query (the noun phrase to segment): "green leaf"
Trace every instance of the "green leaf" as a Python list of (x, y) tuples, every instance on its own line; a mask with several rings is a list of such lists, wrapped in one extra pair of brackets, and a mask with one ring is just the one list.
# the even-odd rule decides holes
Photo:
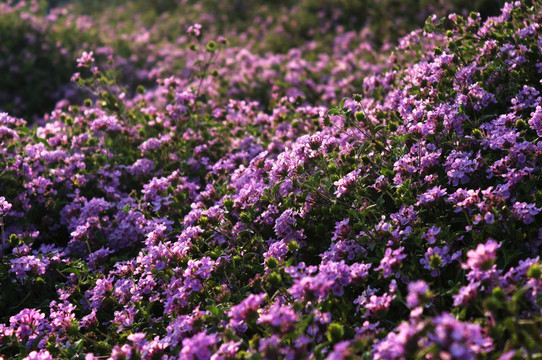
[(219, 317), (220, 312), (218, 307), (216, 306), (209, 306), (205, 309), (207, 310), (217, 317)]
[(16, 130), (20, 133), (21, 133), (25, 135), (31, 135), (33, 133), (28, 127), (24, 126), (25, 127), (22, 127)]

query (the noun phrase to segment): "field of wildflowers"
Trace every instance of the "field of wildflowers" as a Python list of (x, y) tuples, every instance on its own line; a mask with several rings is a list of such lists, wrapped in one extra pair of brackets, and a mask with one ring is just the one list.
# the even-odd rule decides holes
[(216, 1), (51, 1), (7, 1), (0, 4), (0, 352), (2, 359), (212, 359), (381, 359), (542, 359), (542, 4), (538, 1), (372, 1), (338, 0)]

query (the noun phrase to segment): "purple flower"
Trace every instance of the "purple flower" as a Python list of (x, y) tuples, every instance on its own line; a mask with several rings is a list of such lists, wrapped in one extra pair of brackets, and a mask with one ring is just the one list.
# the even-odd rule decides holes
[(520, 90), (517, 96), (511, 100), (512, 105), (511, 109), (516, 111), (520, 111), (529, 108), (534, 108), (540, 106), (542, 103), (542, 97), (539, 97), (540, 93), (537, 89), (524, 85), (522, 90)]
[(314, 297), (321, 299), (325, 298), (329, 294), (331, 286), (334, 284), (334, 281), (329, 279), (325, 274), (319, 274), (315, 276), (303, 276), (294, 280), (294, 284), (287, 291), (292, 295), (294, 299), (299, 300), (308, 300)]
[(139, 350), (145, 346), (148, 342), (145, 338), (145, 333), (135, 333), (131, 334), (126, 338), (130, 341), (132, 341), (134, 348), (139, 349)]
[(335, 223), (335, 229), (333, 233), (333, 236), (332, 241), (336, 241), (342, 239), (344, 239), (348, 234), (350, 230), (350, 226), (348, 224), (350, 219), (347, 218), (343, 220)]
[(470, 250), (466, 253), (468, 258), (467, 262), (462, 264), (462, 268), (470, 270), (467, 274), (467, 279), (472, 282), (493, 282), (497, 281), (501, 271), (496, 269), (495, 261), (497, 249), (502, 245), (490, 239), (489, 241), (484, 244), (479, 244), (475, 250)]
[(426, 240), (429, 244), (433, 244), (435, 243), (437, 239), (436, 236), (440, 233), (441, 229), (440, 227), (432, 226), (422, 235), (422, 238)]
[(276, 328), (280, 328), (284, 333), (290, 329), (294, 328), (298, 318), (295, 312), (291, 306), (286, 305), (282, 305), (278, 303), (274, 303), (267, 311), (267, 312), (260, 315), (258, 320), (258, 324), (268, 324)]
[(246, 322), (256, 318), (257, 312), (267, 295), (265, 294), (251, 294), (245, 299), (237, 305), (232, 306), (228, 312), (228, 316), (230, 317), (229, 325), (235, 329), (241, 332), (246, 331), (247, 327)]
[(363, 292), (361, 296), (354, 300), (354, 304), (357, 304), (358, 311), (362, 311), (362, 309), (366, 309), (363, 317), (377, 316), (380, 315), (388, 309), (391, 303), (396, 297), (394, 294), (390, 295), (385, 293), (381, 296), (376, 296), (376, 290), (369, 287), (368, 289)]
[(278, 355), (285, 349), (281, 349), (281, 342), (280, 338), (276, 335), (272, 335), (271, 337), (261, 339), (259, 342), (259, 346), (258, 351), (263, 354), (265, 359), (273, 359), (278, 358)]
[(205, 279), (209, 278), (215, 264), (215, 262), (208, 257), (205, 257), (200, 260), (189, 260), (187, 267), (183, 275), (186, 278), (194, 278)]
[[(272, 257), (279, 261), (279, 262), (283, 261), (285, 256), (288, 252), (287, 241), (283, 240), (278, 240), (280, 241), (273, 241), (269, 246), (269, 247), (268, 251), (263, 254), (264, 256), (264, 261), (267, 261), (267, 259)], [(271, 238), (270, 241), (272, 240)]]
[(234, 359), (239, 350), (241, 343), (239, 340), (238, 342), (232, 341), (227, 341), (229, 342), (224, 342), (219, 348), (216, 353), (215, 353), (211, 356), (210, 360), (219, 360)]
[(11, 264), (11, 268), (9, 271), (10, 273), (14, 273), (17, 278), (21, 280), (25, 279), (30, 275), (38, 276), (45, 274), (50, 262), (47, 258), (39, 257), (32, 255), (22, 256), (22, 257), (10, 260)]
[(475, 207), (480, 201), (479, 195), (480, 191), (479, 189), (473, 190), (475, 189), (469, 189), (467, 190), (460, 188), (450, 195), (447, 201), (455, 205), (456, 209), (453, 211), (459, 212), (465, 209), (471, 209)]
[(414, 282), (410, 282), (408, 286), (408, 294), (406, 300), (407, 304), (410, 308), (414, 308), (424, 303), (430, 295), (429, 292), (430, 289), (428, 284), (424, 280), (419, 280)]
[(350, 344), (350, 341), (341, 341), (334, 345), (333, 350), (327, 355), (325, 359), (328, 360), (342, 360), (347, 359), (351, 356), (351, 352), (349, 348)]
[(209, 335), (204, 332), (200, 332), (190, 338), (183, 339), (182, 344), (182, 349), (179, 355), (179, 360), (209, 360), (213, 352), (213, 349), (218, 342), (218, 334), (211, 334)]
[(469, 98), (473, 103), (474, 109), (478, 111), (482, 109), (483, 107), (487, 107), (490, 103), (497, 103), (496, 99), (494, 95), (486, 91), (477, 84), (473, 84), (469, 86)]
[(7, 202), (4, 196), (0, 196), (0, 217), (4, 216), (5, 215), (11, 210), (12, 206), (13, 205), (8, 202)]
[(189, 26), (187, 30), (187, 33), (191, 36), (197, 37), (199, 36), (201, 31), (202, 25), (198, 23), (196, 23), (194, 24)]
[(445, 246), (441, 248), (437, 247), (429, 247), (426, 252), (424, 256), (420, 261), (424, 268), (431, 271), (431, 274), (434, 278), (440, 274), (440, 269), (449, 264), (453, 261), (459, 259), (461, 255), (461, 251), (460, 250), (449, 256), (449, 247)]
[(426, 205), (428, 204), (436, 201), (447, 194), (447, 190), (446, 189), (442, 189), (441, 186), (437, 186), (430, 189), (424, 193), (419, 196), (418, 201), (415, 205)]
[(531, 117), (528, 121), (528, 124), (536, 131), (538, 136), (542, 138), (542, 106), (537, 106), (534, 112), (530, 113)]
[(471, 301), (477, 298), (478, 294), (477, 290), (480, 283), (470, 283), (467, 285), (462, 287), (459, 291), (459, 293), (453, 296), (454, 302), (454, 306), (462, 306), (464, 307), (469, 305)]
[(29, 346), (38, 338), (41, 332), (47, 330), (46, 324), (44, 319), (45, 315), (40, 310), (32, 309), (24, 309), (15, 315), (10, 317), (10, 328), (16, 336), (19, 341)]
[(0, 125), (0, 141), (9, 143), (10, 139), (15, 141), (19, 140), (19, 137), (16, 131), (11, 129), (6, 126), (2, 125)]
[(434, 344), (438, 345), (439, 358), (452, 358), (470, 360), (474, 360), (478, 357), (476, 355), (489, 351), (493, 348), (493, 344), (491, 338), (483, 335), (482, 328), (478, 325), (459, 321), (450, 314), (445, 313), (433, 319), (432, 322), (435, 327), (434, 331), (428, 335), (428, 341), (427, 345)]
[(354, 260), (359, 253), (366, 254), (366, 250), (355, 240), (340, 240), (330, 244), (329, 249), (320, 255), (323, 261), (332, 261), (337, 262), (345, 259), (349, 261)]
[(119, 360), (128, 359), (132, 358), (133, 351), (132, 347), (128, 344), (125, 344), (121, 346), (115, 345), (112, 350), (110, 359), (115, 360)]
[(408, 354), (412, 354), (412, 352), (416, 350), (415, 345), (412, 340), (423, 328), (423, 323), (413, 324), (403, 322), (393, 331), (388, 333), (386, 337), (378, 342), (373, 348), (373, 358), (376, 360), (394, 360), (405, 359)]
[(276, 234), (280, 239), (291, 240), (297, 240), (301, 233), (294, 230), (294, 225), (297, 223), (295, 218), (298, 214), (297, 212), (291, 209), (287, 209), (277, 218), (275, 222), (274, 229)]
[(93, 52), (91, 51), (87, 53), (88, 52), (84, 51), (83, 52), (80, 58), (77, 59), (77, 66), (80, 67), (89, 67), (93, 64), (95, 60), (93, 57)]
[(502, 245), (491, 239), (484, 244), (479, 244), (476, 249), (467, 251), (467, 262), (461, 266), (465, 269), (469, 269), (472, 271), (485, 271), (491, 269), (495, 262), (497, 249)]
[(119, 123), (119, 121), (116, 116), (108, 116), (104, 115), (104, 116), (99, 117), (92, 122), (90, 126), (94, 132), (114, 132), (121, 131), (122, 127)]
[(132, 175), (136, 176), (141, 175), (148, 175), (154, 168), (154, 162), (148, 159), (142, 158), (143, 159), (138, 159), (134, 164), (129, 167), (128, 166), (128, 170)]
[(75, 320), (75, 316), (74, 312), (76, 308), (74, 305), (66, 301), (62, 303), (57, 303), (56, 301), (52, 301), (50, 305), (50, 312), (49, 319), (54, 331), (56, 331), (60, 338), (65, 331), (71, 326), (73, 320)]
[(133, 323), (135, 315), (139, 312), (135, 309), (134, 305), (129, 307), (123, 310), (114, 312), (114, 318), (112, 322), (112, 323), (117, 325), (118, 327), (118, 331), (123, 331), (126, 327), (130, 327)]
[(477, 169), (478, 165), (477, 160), (471, 160), (472, 152), (464, 152), (452, 150), (445, 163), (445, 167), (447, 174), (449, 178), (448, 183), (454, 186), (460, 185), (458, 183), (464, 184), (468, 183), (469, 179), (468, 174), (473, 173)]
[(390, 216), (397, 224), (401, 226), (405, 226), (411, 224), (416, 221), (418, 212), (416, 211), (412, 205), (410, 206), (406, 206), (402, 205), (400, 209), (397, 213), (391, 214)]
[(403, 259), (404, 259), (408, 256), (405, 254), (403, 254), (404, 248), (400, 247), (394, 250), (388, 247), (385, 252), (384, 256), (381, 261), (379, 266), (374, 270), (383, 270), (383, 276), (387, 278), (401, 265)]
[(343, 195), (352, 187), (356, 184), (359, 175), (361, 171), (362, 170), (354, 170), (346, 175), (342, 178), (334, 182), (334, 185), (337, 186), (337, 190), (333, 193), (339, 198)]
[(542, 210), (541, 208), (537, 208), (535, 204), (530, 204), (523, 202), (516, 202), (513, 206), (512, 213), (516, 218), (522, 221), (527, 225), (532, 223), (536, 215)]
[(23, 360), (53, 360), (53, 358), (51, 354), (46, 350), (42, 350), (44, 349), (37, 351), (31, 351), (27, 357), (23, 358)]

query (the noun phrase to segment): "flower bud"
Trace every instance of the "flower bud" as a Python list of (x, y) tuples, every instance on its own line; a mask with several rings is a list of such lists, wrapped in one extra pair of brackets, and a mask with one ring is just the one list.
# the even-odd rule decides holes
[(267, 267), (270, 269), (275, 269), (278, 265), (278, 260), (273, 257), (269, 257), (266, 262)]
[(537, 263), (535, 263), (531, 265), (527, 271), (527, 275), (529, 278), (536, 279), (540, 279), (542, 275), (542, 270), (541, 266)]
[(326, 335), (327, 339), (331, 342), (335, 343), (339, 341), (343, 338), (344, 334), (344, 329), (342, 325), (337, 323), (331, 323), (328, 328)]

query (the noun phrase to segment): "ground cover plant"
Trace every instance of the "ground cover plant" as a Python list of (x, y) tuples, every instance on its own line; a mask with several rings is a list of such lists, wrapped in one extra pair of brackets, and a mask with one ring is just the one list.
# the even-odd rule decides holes
[[(245, 17), (260, 16), (253, 30), (242, 16), (235, 26), (228, 25), (235, 0), (221, 14), (211, 2), (157, 2), (155, 8), (142, 1), (117, 6), (117, 11), (82, 13), (92, 1), (76, 4), (20, 2), (0, 5), (0, 36), (13, 27), (23, 45), (0, 44), (2, 65), (13, 69), (2, 81), (12, 84), (24, 73), (24, 80), (2, 96), (0, 118), (0, 355), (7, 359), (375, 359), (536, 359), (542, 357), (542, 187), (541, 171), (542, 151), (542, 9), (537, 1), (497, 3), (472, 2), (472, 13), (454, 1), (443, 15), (429, 2), (420, 12), (426, 20), (417, 30), (409, 28), (414, 21), (399, 7), (406, 35), (398, 39), (374, 30), (376, 21), (354, 25), (344, 9), (353, 11), (359, 3), (302, 1), (297, 9), (306, 23), (264, 14), (275, 10), (267, 2), (245, 9)], [(367, 4), (373, 15), (385, 10), (377, 2)], [(33, 71), (37, 62), (54, 71)], [(18, 68), (16, 58), (29, 62)], [(48, 99), (38, 94), (56, 91)]]

